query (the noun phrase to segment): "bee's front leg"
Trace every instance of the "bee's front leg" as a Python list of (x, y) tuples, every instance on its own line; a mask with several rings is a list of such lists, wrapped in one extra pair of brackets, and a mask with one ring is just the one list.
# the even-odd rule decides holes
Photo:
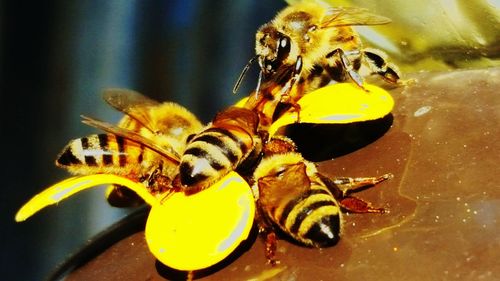
[(153, 171), (146, 180), (147, 185), (148, 189), (151, 193), (155, 195), (157, 194), (161, 194), (171, 189), (172, 187), (172, 179), (162, 174), (162, 165), (160, 164), (157, 168), (153, 170)]
[(265, 255), (267, 262), (273, 266), (278, 264), (281, 262), (276, 258), (277, 242), (278, 244), (276, 234), (273, 227), (271, 223), (265, 216), (258, 206), (256, 213), (256, 220), (258, 223), (259, 236), (263, 239), (265, 247)]
[(281, 95), (280, 103), (290, 106), (291, 109), (288, 110), (291, 110), (297, 113), (297, 118), (296, 123), (299, 123), (300, 121), (300, 114), (301, 108), (299, 104), (293, 100), (291, 96), (288, 94), (285, 94)]
[[(291, 96), (292, 88), (299, 82), (302, 71), (302, 67), (303, 65), (302, 56), (298, 56), (293, 70), (291, 79), (289, 80), (283, 88), (280, 97), (280, 102), (289, 105), (297, 114), (297, 123), (300, 122), (300, 106), (295, 99)], [(299, 93), (295, 95), (301, 97), (304, 93)]]

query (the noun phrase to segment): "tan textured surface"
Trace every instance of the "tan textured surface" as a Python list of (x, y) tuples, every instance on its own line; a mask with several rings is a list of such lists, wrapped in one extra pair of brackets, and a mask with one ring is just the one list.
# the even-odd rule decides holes
[[(335, 247), (324, 249), (309, 249), (280, 240), (277, 254), (282, 263), (274, 268), (266, 264), (262, 242), (255, 238), (227, 263), (197, 274), (202, 280), (433, 280), (494, 280), (500, 278), (500, 237), (500, 191), (497, 179), (499, 173), (500, 129), (500, 68), (485, 70), (476, 70), (439, 73), (420, 73), (412, 76), (419, 80), (410, 87), (393, 89), (392, 93), (396, 101), (392, 126), (381, 138), (356, 151), (319, 164), (320, 170), (328, 175), (367, 176), (391, 172), (395, 179), (358, 194), (362, 198), (370, 201), (376, 206), (386, 207), (390, 212), (383, 215), (345, 215), (344, 236)], [(74, 272), (68, 280), (177, 280), (185, 275), (162, 267), (149, 253), (141, 231), (117, 243), (95, 259)], [(328, 132), (322, 135), (326, 138), (336, 137)]]

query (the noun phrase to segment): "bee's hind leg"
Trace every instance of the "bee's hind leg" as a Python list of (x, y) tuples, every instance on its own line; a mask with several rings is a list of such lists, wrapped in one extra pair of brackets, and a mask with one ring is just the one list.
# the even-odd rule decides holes
[(356, 213), (378, 213), (382, 214), (386, 212), (384, 208), (376, 208), (372, 206), (370, 202), (365, 201), (359, 198), (351, 196), (347, 196), (339, 201), (341, 208), (349, 212)]
[(392, 178), (393, 174), (385, 174), (378, 177), (359, 177), (355, 178), (345, 177), (338, 177), (331, 179), (321, 175), (322, 179), (339, 202), (340, 206), (345, 210), (355, 213), (385, 213), (385, 208), (376, 208), (371, 205), (371, 203), (350, 195), (352, 193), (357, 192), (376, 185), (384, 181)]
[(393, 84), (400, 84), (405, 82), (400, 81), (400, 76), (398, 68), (394, 64), (387, 62), (387, 55), (383, 52), (381, 50), (369, 48), (366, 48), (362, 50), (364, 60), (372, 72), (377, 74), (381, 76), (386, 82)]

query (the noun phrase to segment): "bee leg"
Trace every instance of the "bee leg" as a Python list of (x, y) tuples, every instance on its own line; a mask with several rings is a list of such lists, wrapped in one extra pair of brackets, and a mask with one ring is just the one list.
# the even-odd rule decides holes
[(370, 203), (358, 198), (348, 195), (351, 193), (357, 192), (376, 185), (384, 181), (393, 178), (392, 174), (388, 173), (378, 177), (360, 177), (356, 178), (344, 177), (338, 177), (330, 179), (320, 174), (319, 175), (322, 180), (327, 186), (334, 196), (339, 202), (342, 208), (348, 211), (356, 213), (383, 213), (386, 211), (382, 208), (373, 208)]
[(265, 235), (265, 252), (266, 258), (269, 264), (273, 266), (274, 266), (280, 263), (276, 258), (277, 241), (276, 234), (273, 230), (272, 232), (266, 232)]
[(282, 95), (281, 96), (280, 103), (286, 104), (287, 105), (291, 107), (291, 110), (297, 113), (297, 118), (296, 123), (299, 123), (300, 121), (300, 112), (301, 108), (299, 104), (297, 102), (293, 101), (292, 97), (288, 94), (284, 94)]
[(146, 181), (147, 182), (147, 186), (149, 190), (152, 194), (160, 194), (165, 192), (170, 189), (171, 189), (171, 179), (161, 173), (162, 169), (162, 165), (159, 165), (149, 176)]
[(400, 77), (399, 72), (396, 66), (392, 64), (387, 62), (387, 55), (383, 52), (381, 50), (369, 48), (366, 48), (362, 50), (364, 60), (372, 72), (377, 74), (381, 76), (386, 82), (393, 84), (399, 84)]
[(290, 105), (297, 114), (297, 123), (300, 122), (300, 105), (297, 104), (295, 100), (294, 101), (290, 94), (293, 86), (299, 81), (302, 69), (302, 56), (298, 56), (295, 65), (292, 75), (292, 77), (286, 84), (281, 92), (280, 98), (280, 102), (286, 104)]
[(302, 56), (298, 56), (293, 70), (290, 78), (281, 90), (280, 97), (284, 96), (289, 94), (293, 86), (299, 81), (303, 65)]
[(348, 58), (348, 55), (355, 56), (353, 55), (360, 56), (358, 51), (345, 52), (339, 48), (329, 53), (326, 57), (328, 59), (329, 63), (328, 62), (329, 67), (328, 71), (332, 77), (333, 80), (340, 82), (344, 80), (344, 73), (346, 73), (353, 82), (361, 88), (366, 91), (367, 91), (364, 87), (364, 82), (362, 76), (356, 71), (360, 68), (359, 60), (355, 60), (354, 63)]
[(342, 191), (342, 196), (346, 196), (351, 193), (357, 192), (376, 185), (386, 180), (393, 178), (392, 174), (388, 173), (378, 177), (359, 177), (355, 178), (347, 177), (337, 177), (332, 179), (334, 185)]
[(386, 212), (384, 208), (376, 208), (371, 205), (372, 204), (356, 197), (350, 196), (348, 196), (339, 201), (341, 208), (350, 212), (357, 213), (378, 213), (382, 214)]
[(276, 234), (272, 225), (269, 221), (263, 214), (263, 212), (259, 209), (261, 208), (257, 208), (256, 217), (258, 224), (259, 235), (263, 239), (265, 247), (265, 256), (269, 264), (273, 266), (281, 263), (276, 258), (277, 243), (277, 239)]

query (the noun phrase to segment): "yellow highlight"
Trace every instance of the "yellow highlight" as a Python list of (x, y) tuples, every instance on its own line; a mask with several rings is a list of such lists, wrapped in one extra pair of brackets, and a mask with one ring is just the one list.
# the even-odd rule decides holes
[(171, 195), (158, 207), (151, 210), (146, 226), (146, 237), (149, 248), (156, 258), (166, 265), (177, 269), (190, 271), (205, 268), (215, 264), (228, 256), (244, 240), (248, 237), (253, 223), (255, 211), (255, 202), (249, 185), (236, 172), (232, 172), (210, 188), (189, 196), (182, 193), (176, 193)]
[[(391, 112), (394, 106), (394, 101), (391, 95), (386, 91), (379, 87), (365, 83), (364, 86), (368, 91), (362, 89), (353, 83), (335, 83), (321, 88), (306, 94), (298, 102), (300, 109), (300, 118), (299, 123), (328, 124), (342, 124), (379, 119), (385, 116)], [(297, 122), (297, 113), (293, 111), (288, 111), (277, 120), (270, 126), (269, 133), (272, 137), (280, 128)], [(236, 103), (236, 106), (244, 106), (246, 98)]]
[(186, 195), (182, 192), (176, 192), (168, 195), (164, 200), (160, 200), (150, 194), (143, 185), (119, 176), (107, 174), (101, 174), (73, 177), (51, 186), (34, 197), (21, 208), (16, 215), (15, 220), (19, 222), (25, 220), (45, 207), (59, 202), (79, 192), (92, 187), (105, 184), (115, 184), (124, 186), (134, 191), (148, 204), (152, 206), (146, 225), (146, 240), (150, 250), (156, 258), (166, 265), (179, 270), (195, 270), (208, 267), (220, 261), (232, 253), (241, 242), (247, 238), (252, 227), (255, 213), (255, 204), (252, 192), (246, 181), (234, 171), (207, 189), (192, 195)]
[(72, 177), (51, 186), (35, 196), (25, 204), (22, 207), (16, 214), (15, 219), (18, 222), (23, 221), (30, 217), (37, 212), (46, 207), (57, 203), (79, 192), (89, 188), (104, 184), (115, 184), (125, 186), (137, 193), (145, 202), (153, 206), (159, 204), (156, 198), (148, 192), (146, 188), (141, 184), (119, 176), (108, 174), (97, 174), (93, 175), (81, 176)]

